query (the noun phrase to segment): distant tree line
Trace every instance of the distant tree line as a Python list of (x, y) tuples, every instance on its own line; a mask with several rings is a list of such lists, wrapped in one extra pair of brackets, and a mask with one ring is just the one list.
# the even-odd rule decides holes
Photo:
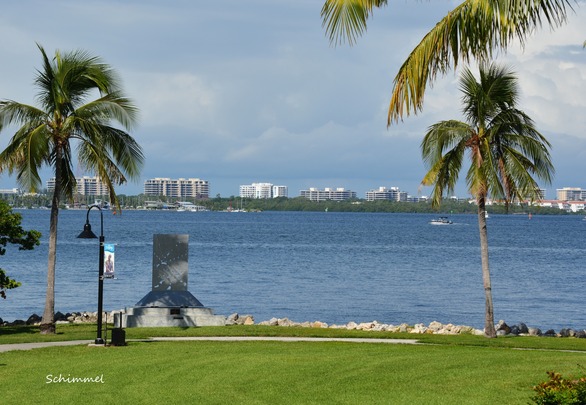
[[(311, 201), (303, 197), (263, 199), (242, 198), (233, 196), (227, 197), (218, 196), (208, 199), (192, 199), (148, 196), (143, 194), (129, 196), (123, 194), (118, 196), (122, 209), (137, 209), (145, 206), (146, 201), (159, 201), (168, 207), (172, 207), (176, 201), (189, 201), (195, 204), (203, 206), (212, 211), (222, 211), (230, 208), (237, 209), (241, 208), (248, 211), (315, 211), (342, 212), (384, 212), (407, 213), (460, 214), (466, 213), (471, 214), (477, 214), (477, 206), (467, 201), (450, 199), (444, 199), (439, 208), (433, 208), (431, 202), (400, 202), (384, 200), (370, 201), (359, 199), (340, 201)], [(50, 207), (51, 199), (49, 195), (39, 194), (34, 196), (28, 195), (5, 195), (0, 198), (15, 208), (29, 208)], [(508, 210), (509, 214), (527, 213), (549, 215), (565, 215), (572, 214), (560, 209), (534, 206), (511, 204)], [(82, 196), (76, 202), (87, 206), (97, 200), (109, 201), (107, 196)], [(492, 214), (507, 214), (506, 206), (498, 204), (488, 206), (487, 211)], [(66, 208), (65, 204), (60, 208)]]

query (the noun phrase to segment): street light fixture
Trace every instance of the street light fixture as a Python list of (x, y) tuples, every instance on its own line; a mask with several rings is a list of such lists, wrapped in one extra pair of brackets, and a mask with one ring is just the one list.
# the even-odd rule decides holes
[(102, 323), (103, 301), (104, 264), (104, 244), (103, 221), (103, 216), (102, 209), (97, 205), (93, 205), (88, 208), (86, 218), (86, 224), (84, 225), (84, 229), (78, 236), (78, 238), (91, 239), (97, 238), (97, 236), (92, 232), (89, 220), (89, 214), (92, 208), (96, 208), (100, 211), (101, 229), (99, 240), (99, 264), (98, 295), (98, 302), (97, 325), (97, 336), (95, 340), (95, 344), (102, 345), (106, 343), (102, 337)]

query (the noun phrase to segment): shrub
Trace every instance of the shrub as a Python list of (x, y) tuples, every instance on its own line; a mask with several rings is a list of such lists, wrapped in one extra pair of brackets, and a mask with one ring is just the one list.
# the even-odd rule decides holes
[(565, 378), (559, 373), (548, 370), (549, 380), (541, 383), (532, 388), (537, 394), (532, 399), (534, 403), (542, 405), (567, 404), (586, 404), (586, 377), (572, 378)]

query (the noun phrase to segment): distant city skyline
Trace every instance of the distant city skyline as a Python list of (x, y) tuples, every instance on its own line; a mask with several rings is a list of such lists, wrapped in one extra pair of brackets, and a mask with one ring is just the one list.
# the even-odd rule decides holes
[[(50, 2), (4, 2), (0, 19), (0, 50), (3, 56), (0, 81), (0, 98), (36, 105), (35, 71), (43, 65), (37, 42), (50, 54), (81, 49), (100, 57), (118, 72), (126, 94), (139, 106), (141, 120), (130, 133), (144, 149), (145, 164), (138, 182), (115, 188), (119, 194), (141, 194), (144, 180), (161, 176), (179, 178), (193, 172), (210, 182), (210, 196), (238, 196), (240, 185), (256, 181), (287, 185), (292, 196), (307, 188), (344, 187), (363, 197), (368, 190), (382, 186), (397, 187), (413, 196), (429, 196), (431, 188), (418, 189), (426, 170), (421, 158), (420, 143), (428, 127), (443, 119), (463, 119), (460, 109), (459, 72), (450, 71), (427, 89), (422, 112), (388, 128), (386, 118), (393, 78), (412, 49), (433, 26), (460, 2), (452, 0), (428, 2), (391, 1), (370, 20), (368, 31), (354, 46), (331, 46), (322, 27), (320, 13), (324, 1), (306, 0), (202, 2), (124, 2), (109, 0), (86, 2), (64, 0), (57, 7)], [(524, 50), (513, 43), (506, 54), (495, 55), (496, 62), (510, 65), (518, 75), (521, 93), (518, 106), (536, 121), (536, 126), (552, 144), (552, 157), (556, 172), (552, 185), (540, 184), (552, 198), (556, 189), (586, 183), (582, 179), (586, 169), (586, 51), (583, 47), (586, 1), (578, 0), (566, 24), (552, 32), (544, 26), (528, 38)], [(17, 187), (15, 177), (0, 173), (0, 189)], [(4, 128), (0, 135), (0, 151), (4, 149), (16, 128)], [(454, 195), (468, 197), (463, 172)], [(44, 180), (55, 175), (44, 168), (40, 175)], [(93, 176), (80, 171), (75, 176)]]
[[(381, 185), (369, 188), (365, 191), (363, 196), (355, 190), (344, 187), (328, 186), (320, 188), (311, 186), (289, 196), (289, 186), (285, 184), (277, 184), (257, 181), (238, 185), (238, 193), (227, 195), (219, 194), (223, 197), (239, 196), (249, 198), (264, 198), (268, 195), (272, 198), (273, 196), (294, 197), (303, 195), (303, 191), (314, 189), (341, 189), (354, 192), (357, 198), (371, 200), (384, 199), (386, 195), (401, 202), (418, 197), (425, 198), (429, 196), (412, 194), (396, 186)], [(212, 198), (216, 195), (209, 192), (213, 185), (211, 181), (197, 177), (181, 177), (173, 179), (166, 177), (156, 177), (144, 181), (142, 191), (132, 195), (144, 194), (149, 195), (167, 195), (175, 197), (184, 195), (194, 196), (199, 195), (200, 198)], [(579, 201), (586, 200), (586, 189), (575, 186), (569, 186), (555, 189), (555, 196), (547, 196), (547, 189), (541, 189), (544, 200)], [(107, 190), (104, 184), (100, 181), (98, 176), (83, 176), (77, 178), (77, 192), (82, 195), (99, 195), (98, 191)], [(51, 192), (54, 186), (55, 177), (51, 177), (44, 183), (47, 190)], [(15, 192), (18, 188), (0, 188), (1, 193)], [(453, 195), (447, 197), (473, 198), (469, 195), (464, 196)], [(129, 194), (118, 192), (116, 194)]]

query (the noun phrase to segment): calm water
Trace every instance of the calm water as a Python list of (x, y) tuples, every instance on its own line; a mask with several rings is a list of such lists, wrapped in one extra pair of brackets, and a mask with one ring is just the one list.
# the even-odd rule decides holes
[[(431, 226), (428, 222), (433, 216), (421, 214), (314, 213), (292, 212), (232, 213), (211, 212), (125, 211), (121, 217), (104, 211), (104, 230), (106, 243), (116, 243), (116, 280), (105, 280), (104, 309), (115, 310), (132, 306), (151, 290), (152, 238), (155, 233), (189, 233), (189, 290), (205, 305), (213, 308), (216, 314), (252, 314), (257, 322), (275, 317), (287, 317), (296, 321), (319, 320), (330, 323), (377, 321), (394, 324), (439, 321), (483, 327), (484, 305), (476, 215), (454, 215), (450, 217), (455, 223), (451, 226)], [(493, 215), (489, 220), (489, 238), (495, 317), (511, 324), (521, 322), (544, 329), (568, 327), (586, 329), (586, 315), (583, 309), (584, 290), (582, 282), (586, 252), (584, 246), (586, 223), (580, 216), (553, 216)], [(85, 222), (86, 211), (60, 211), (56, 290), (56, 311), (95, 311), (97, 307), (98, 241), (76, 239)], [(42, 314), (45, 294), (49, 210), (23, 210), (23, 227), (43, 232), (42, 244), (32, 252), (9, 251), (0, 258), (2, 268), (24, 285), (8, 292), (8, 299), (0, 301), (0, 315), (4, 320), (25, 319), (32, 313)], [(99, 234), (100, 213), (93, 209), (89, 214), (93, 230)]]

